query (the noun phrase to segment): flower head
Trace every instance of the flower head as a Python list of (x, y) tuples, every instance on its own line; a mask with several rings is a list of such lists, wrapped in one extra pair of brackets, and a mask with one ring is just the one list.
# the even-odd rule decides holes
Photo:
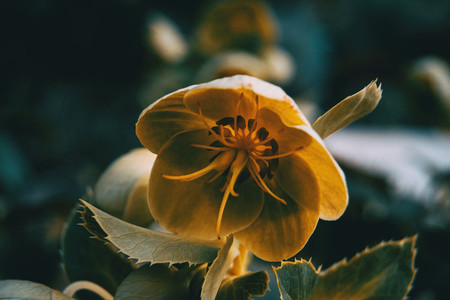
[(179, 90), (162, 98), (142, 112), (137, 124), (137, 135), (143, 145), (158, 155), (150, 175), (148, 200), (152, 215), (163, 227), (173, 232), (198, 238), (211, 239), (233, 233), (238, 240), (261, 259), (274, 261), (294, 256), (305, 244), (314, 230), (319, 218), (330, 220), (338, 219), (346, 209), (348, 195), (343, 173), (325, 147), (322, 140), (312, 128), (292, 99), (276, 86), (249, 76), (238, 75), (213, 81)]

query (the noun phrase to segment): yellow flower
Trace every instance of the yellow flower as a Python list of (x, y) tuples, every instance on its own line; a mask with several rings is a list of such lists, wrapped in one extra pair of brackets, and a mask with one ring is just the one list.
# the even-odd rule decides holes
[(239, 75), (181, 89), (160, 99), (142, 112), (137, 124), (137, 135), (143, 145), (158, 155), (150, 175), (148, 200), (151, 212), (156, 221), (166, 229), (178, 234), (204, 239), (212, 239), (232, 233), (240, 242), (257, 256), (265, 260), (276, 261), (288, 258), (296, 254), (305, 244), (313, 232), (319, 219), (334, 220), (342, 215), (347, 205), (348, 197), (344, 174), (325, 147), (323, 141), (310, 125), (293, 100), (278, 87), (253, 77)]

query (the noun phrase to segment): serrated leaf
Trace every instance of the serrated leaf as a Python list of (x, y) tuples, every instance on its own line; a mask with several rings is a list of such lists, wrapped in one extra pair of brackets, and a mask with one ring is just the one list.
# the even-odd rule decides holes
[(207, 262), (213, 262), (217, 255), (222, 243), (218, 241), (207, 241), (183, 237), (177, 235), (159, 232), (154, 231), (131, 224), (110, 215), (106, 213), (86, 202), (82, 201), (85, 206), (92, 212), (92, 217), (100, 227), (93, 230), (97, 235), (100, 228), (103, 234), (101, 237), (108, 241), (130, 258), (137, 260), (137, 263), (143, 263), (147, 262), (156, 263), (168, 263), (172, 264), (179, 263), (199, 264)]
[(232, 235), (227, 236), (225, 245), (220, 250), (216, 258), (210, 267), (207, 273), (202, 287), (201, 298), (203, 300), (214, 300), (216, 296), (221, 284), (224, 277), (227, 271), (230, 267), (233, 261), (237, 256), (240, 252), (235, 248), (231, 248), (234, 239)]
[(93, 239), (91, 234), (81, 225), (82, 221), (80, 214), (78, 212), (81, 206), (77, 205), (73, 210), (69, 218), (62, 240), (62, 256), (64, 269), (68, 279), (72, 282), (83, 280), (95, 282), (107, 290), (113, 295), (116, 291), (118, 286), (133, 269), (130, 263), (127, 261), (103, 242), (97, 239)]
[(133, 299), (138, 300), (150, 299), (155, 300), (178, 299), (189, 299), (188, 277), (189, 273), (184, 270), (178, 270), (174, 267), (170, 267), (165, 264), (156, 264), (151, 266), (147, 265), (143, 266), (139, 269), (131, 273), (123, 282), (119, 287), (114, 297), (117, 300), (129, 300)]
[[(342, 299), (357, 300), (405, 299), (406, 295), (410, 289), (416, 270), (414, 269), (415, 245), (416, 236), (398, 241), (383, 242), (354, 256), (350, 261), (343, 260), (320, 274), (315, 288), (310, 286), (310, 290), (303, 292), (293, 290), (284, 297), (281, 286), (288, 286), (292, 280), (287, 273), (281, 272), (286, 266), (290, 269), (293, 265), (304, 271), (302, 276), (317, 277), (317, 272), (312, 264), (300, 260), (293, 263), (282, 263), (282, 267), (274, 269), (278, 279), (280, 292), (283, 299), (338, 300)], [(310, 282), (314, 280), (310, 278), (304, 279), (297, 277), (297, 281)]]
[(302, 259), (301, 261), (289, 262), (283, 262), (280, 268), (273, 268), (277, 278), (277, 282), (282, 299), (287, 300), (301, 299), (302, 300), (309, 300), (319, 279), (319, 271), (315, 269), (311, 262), (312, 261), (306, 261)]
[(37, 283), (29, 281), (21, 280), (2, 280), (0, 283), (0, 299), (31, 300), (74, 300), (74, 298), (65, 295), (59, 291), (50, 288), (42, 284)]
[(263, 296), (267, 290), (268, 286), (269, 278), (267, 272), (263, 271), (251, 273), (236, 277), (225, 278), (217, 294), (216, 300), (244, 300), (251, 299), (252, 296)]

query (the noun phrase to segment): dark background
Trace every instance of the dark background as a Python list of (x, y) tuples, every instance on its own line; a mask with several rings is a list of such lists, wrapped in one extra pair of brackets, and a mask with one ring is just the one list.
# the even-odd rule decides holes
[[(141, 92), (148, 74), (156, 75), (163, 64), (152, 56), (145, 41), (145, 26), (148, 16), (158, 11), (171, 18), (191, 45), (195, 42), (195, 30), (212, 1), (69, 0), (0, 0), (0, 11), (0, 279), (27, 279), (59, 288), (65, 283), (60, 269), (59, 240), (67, 216), (74, 204), (97, 179), (110, 162), (130, 149), (140, 146), (134, 132), (136, 121), (143, 108)], [(296, 1), (267, 1), (278, 23), (278, 44), (293, 56), (297, 70), (293, 81), (282, 86), (291, 96), (308, 94), (322, 112), (377, 77), (383, 84), (383, 98), (376, 111), (359, 122), (372, 126), (408, 126), (416, 128), (431, 128), (444, 131), (449, 129), (449, 115), (437, 105), (431, 93), (419, 89), (407, 79), (411, 64), (426, 56), (435, 56), (450, 63), (450, 2), (442, 0)], [(422, 222), (425, 210), (421, 205), (404, 198), (400, 201), (390, 194), (383, 179), (368, 175), (342, 165), (347, 174), (350, 193), (350, 205), (343, 218), (335, 222), (320, 222), (308, 245), (297, 257), (312, 258), (315, 264), (327, 267), (344, 257), (351, 257), (367, 245), (372, 246), (382, 240), (399, 239), (419, 233), (416, 265), (418, 269), (410, 299), (445, 299), (450, 269), (449, 222), (435, 228)], [(377, 200), (378, 195), (390, 204), (391, 214), (382, 220), (368, 217), (362, 213), (367, 197)], [(161, 95), (147, 95), (149, 104)], [(441, 176), (448, 182), (448, 173)], [(177, 68), (189, 68), (181, 63)], [(196, 83), (185, 80), (186, 85)]]

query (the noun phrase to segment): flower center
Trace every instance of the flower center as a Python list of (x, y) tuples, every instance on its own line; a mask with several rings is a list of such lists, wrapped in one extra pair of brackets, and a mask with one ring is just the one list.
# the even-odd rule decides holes
[(259, 100), (257, 95), (255, 99), (256, 103), (256, 116), (247, 120), (239, 114), (239, 108), (244, 94), (241, 94), (236, 106), (235, 117), (225, 117), (215, 122), (215, 125), (211, 127), (202, 113), (200, 105), (198, 105), (200, 117), (211, 135), (215, 138), (214, 142), (208, 145), (193, 144), (190, 146), (218, 152), (210, 161), (209, 165), (193, 173), (179, 176), (163, 175), (164, 178), (184, 182), (191, 181), (201, 177), (213, 171), (217, 173), (206, 182), (212, 182), (222, 175), (227, 175), (224, 187), (220, 190), (224, 193), (220, 207), (216, 227), (217, 237), (220, 238), (219, 234), (223, 213), (230, 194), (235, 197), (239, 195), (235, 191), (235, 186), (243, 182), (248, 178), (251, 177), (263, 191), (269, 194), (274, 198), (286, 205), (286, 201), (274, 194), (269, 188), (265, 182), (265, 177), (269, 180), (274, 176), (279, 162), (279, 158), (290, 155), (298, 149), (286, 153), (278, 154), (278, 142), (272, 137), (267, 129), (258, 125)]

